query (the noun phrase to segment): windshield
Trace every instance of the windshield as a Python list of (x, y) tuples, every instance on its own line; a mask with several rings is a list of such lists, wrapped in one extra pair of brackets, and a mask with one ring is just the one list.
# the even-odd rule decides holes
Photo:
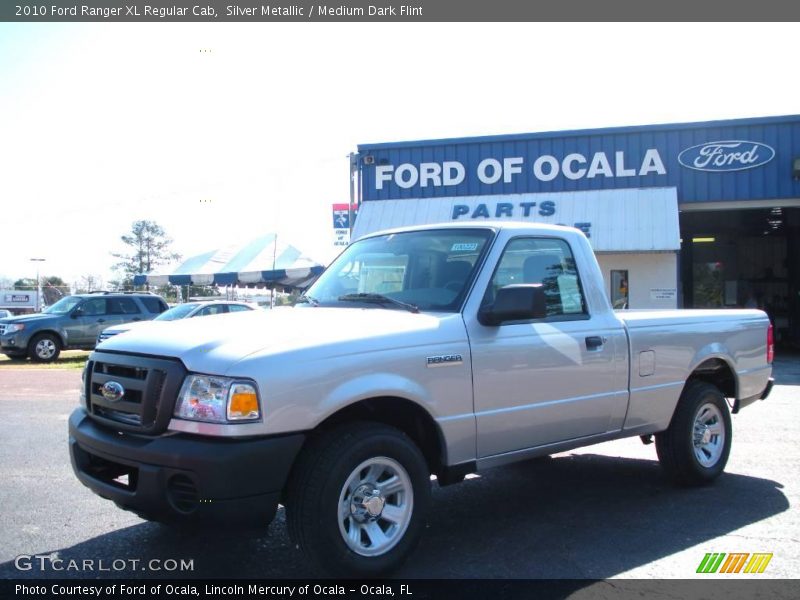
[[(306, 305), (337, 305), (382, 306), (388, 308), (401, 308), (394, 300), (411, 305), (420, 310), (454, 312), (458, 310), (476, 270), (476, 266), (493, 233), (487, 229), (450, 229), (446, 230), (427, 230), (385, 235), (363, 239), (351, 245), (320, 277), (308, 290), (305, 296), (308, 301)], [(390, 299), (382, 303), (378, 295)]]
[(196, 303), (186, 303), (171, 308), (157, 316), (152, 320), (159, 321), (169, 321), (181, 319), (187, 317), (189, 313), (193, 311), (199, 305)]
[(83, 298), (74, 296), (68, 296), (61, 299), (52, 305), (44, 309), (42, 313), (51, 314), (65, 314), (69, 312), (83, 300)]

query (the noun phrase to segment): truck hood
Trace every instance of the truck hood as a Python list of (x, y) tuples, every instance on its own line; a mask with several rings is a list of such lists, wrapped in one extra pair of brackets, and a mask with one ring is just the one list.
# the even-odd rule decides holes
[(301, 307), (297, 308), (279, 308), (268, 311), (254, 311), (164, 322), (157, 327), (140, 327), (105, 341), (97, 349), (178, 358), (190, 371), (222, 375), (236, 373), (236, 363), (255, 355), (260, 358), (303, 351), (305, 359), (323, 359), (344, 354), (358, 354), (412, 345), (421, 338), (436, 337), (442, 318), (461, 318), (456, 314), (434, 313), (413, 313), (398, 309)]
[(119, 325), (113, 325), (103, 330), (106, 332), (117, 334), (149, 327), (153, 326), (157, 327), (165, 323), (169, 323), (171, 321), (158, 321), (147, 320), (143, 321), (131, 322)]

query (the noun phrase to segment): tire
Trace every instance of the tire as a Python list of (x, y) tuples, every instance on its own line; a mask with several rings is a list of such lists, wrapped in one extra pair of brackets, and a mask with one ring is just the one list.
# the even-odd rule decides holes
[(335, 577), (373, 577), (385, 574), (399, 567), (417, 545), (425, 525), (430, 503), (430, 473), (421, 451), (402, 431), (384, 425), (362, 422), (337, 427), (322, 434), (307, 445), (298, 458), (286, 491), (286, 515), (290, 536), (314, 567)]
[(31, 359), (36, 362), (48, 363), (56, 360), (60, 354), (61, 348), (60, 341), (55, 335), (48, 333), (41, 333), (33, 337), (29, 344), (28, 353)]
[(732, 423), (725, 397), (715, 386), (701, 381), (694, 381), (688, 383), (682, 394), (668, 429), (656, 435), (656, 450), (661, 465), (669, 477), (677, 484), (687, 486), (703, 485), (712, 481), (723, 472), (729, 456), (732, 438)]

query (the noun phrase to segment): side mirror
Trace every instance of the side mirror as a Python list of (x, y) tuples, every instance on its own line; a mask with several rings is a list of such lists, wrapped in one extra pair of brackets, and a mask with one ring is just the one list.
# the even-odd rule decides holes
[(480, 310), (478, 317), (481, 324), (489, 326), (498, 326), (505, 322), (513, 321), (539, 319), (546, 317), (546, 301), (544, 287), (540, 284), (515, 284), (502, 287), (497, 291), (494, 303)]

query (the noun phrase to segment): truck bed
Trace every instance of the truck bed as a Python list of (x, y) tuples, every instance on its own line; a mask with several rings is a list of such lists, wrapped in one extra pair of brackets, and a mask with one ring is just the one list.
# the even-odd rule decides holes
[(728, 397), (744, 400), (759, 395), (767, 385), (771, 370), (765, 359), (767, 348), (766, 330), (768, 323), (768, 316), (762, 311), (746, 309), (716, 310), (679, 310), (616, 310), (616, 315), (624, 323), (627, 333), (631, 360), (629, 377), (630, 401), (624, 428), (660, 431), (668, 426), (683, 387), (689, 374), (705, 363), (709, 369), (729, 368), (734, 378)]

